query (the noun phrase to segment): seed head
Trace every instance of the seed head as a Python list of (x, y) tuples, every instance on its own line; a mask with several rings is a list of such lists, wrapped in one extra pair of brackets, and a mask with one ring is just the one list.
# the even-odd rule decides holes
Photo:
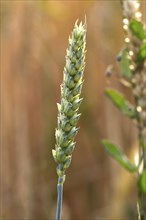
[(123, 0), (123, 12), (124, 16), (130, 19), (132, 19), (130, 18), (136, 16), (139, 11), (138, 11), (140, 6), (139, 2), (136, 0)]
[(81, 114), (77, 113), (80, 106), (82, 99), (80, 96), (83, 83), (83, 74), (85, 66), (85, 62), (86, 30), (86, 21), (84, 25), (82, 22), (78, 25), (76, 21), (73, 31), (69, 40), (69, 47), (67, 50), (66, 63), (63, 74), (63, 82), (61, 86), (61, 104), (57, 104), (58, 110), (58, 127), (55, 132), (56, 140), (55, 151), (53, 148), (52, 152), (54, 159), (58, 165), (57, 168), (57, 173), (59, 177), (65, 177), (65, 171), (69, 166), (71, 162), (72, 157), (72, 153), (74, 149), (75, 145), (74, 139), (79, 129), (76, 126)]

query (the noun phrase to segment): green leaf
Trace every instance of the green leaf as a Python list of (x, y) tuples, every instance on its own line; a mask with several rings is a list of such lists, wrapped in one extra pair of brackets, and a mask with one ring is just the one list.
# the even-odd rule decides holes
[(102, 140), (102, 143), (109, 154), (117, 161), (127, 170), (131, 172), (137, 172), (138, 169), (137, 168), (134, 164), (130, 162), (130, 161), (127, 157), (127, 156), (123, 154), (123, 153), (117, 146), (112, 143), (111, 143), (107, 140)]
[(129, 27), (133, 34), (134, 35), (141, 40), (144, 40), (146, 37), (146, 29), (144, 29), (144, 27), (142, 23), (134, 19), (132, 19), (129, 25)]
[(140, 176), (139, 180), (139, 184), (140, 190), (141, 192), (146, 193), (146, 169), (145, 169)]
[(109, 88), (108, 87), (105, 91), (105, 93), (110, 99), (117, 108), (121, 110), (124, 114), (130, 118), (135, 118), (136, 116), (136, 112), (133, 107), (125, 98), (121, 93), (113, 89)]
[(120, 53), (120, 62), (119, 66), (120, 64), (121, 75), (124, 77), (128, 78), (128, 79), (132, 77), (132, 72), (130, 68), (129, 68), (131, 64), (131, 62), (128, 58), (128, 54), (129, 56), (128, 51), (127, 49), (123, 49)]
[(140, 190), (144, 193), (146, 193), (146, 169), (144, 170), (143, 170), (142, 174), (140, 176), (139, 180), (139, 184)]
[(140, 61), (142, 61), (146, 59), (146, 42), (144, 42), (141, 46), (139, 51), (137, 60)]

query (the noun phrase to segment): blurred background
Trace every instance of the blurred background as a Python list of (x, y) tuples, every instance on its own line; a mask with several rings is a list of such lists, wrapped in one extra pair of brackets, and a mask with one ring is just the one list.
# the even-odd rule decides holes
[(24, 0), (14, 1), (1, 0), (1, 31), (0, 35), (1, 43), (1, 123), (1, 190), (1, 219), (6, 220), (55, 220), (56, 198), (57, 194), (56, 189), (57, 180), (56, 167), (51, 151), (55, 144), (55, 129), (57, 125), (57, 108), (56, 103), (60, 101), (60, 85), (62, 81), (62, 74), (65, 63), (65, 57), (69, 36), (77, 19), (84, 21), (86, 15), (88, 23), (85, 80), (82, 94), (84, 98), (80, 111), (82, 115), (79, 125), (80, 129), (76, 139), (77, 144), (74, 152), (72, 162), (67, 172), (67, 177), (64, 187), (63, 220), (83, 220), (108, 218), (112, 219), (116, 218), (134, 220), (136, 215), (136, 178), (124, 170), (114, 161), (110, 158), (101, 145), (101, 138), (108, 138), (120, 145), (133, 162), (136, 149), (136, 131), (132, 123), (116, 109), (104, 95), (105, 86), (113, 86), (124, 92), (128, 99), (132, 101), (130, 90), (121, 85), (114, 76), (107, 80), (104, 73), (108, 65), (116, 62), (116, 56), (124, 44), (124, 38), (122, 26), (122, 18), (119, 0), (77, 1), (54, 1)]

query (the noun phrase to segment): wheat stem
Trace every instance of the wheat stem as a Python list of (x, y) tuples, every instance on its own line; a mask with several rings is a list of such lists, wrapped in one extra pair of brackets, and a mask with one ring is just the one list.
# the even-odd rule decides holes
[(58, 198), (57, 199), (57, 203), (56, 216), (56, 220), (60, 220), (61, 218), (62, 207), (63, 195), (63, 182), (61, 181), (63, 181), (62, 177), (58, 177), (57, 192)]
[(58, 106), (58, 127), (55, 133), (56, 138), (56, 142), (55, 149), (52, 150), (53, 157), (57, 164), (58, 184), (57, 188), (58, 192), (57, 208), (56, 215), (56, 220), (60, 220), (61, 218), (62, 203), (63, 197), (63, 186), (65, 179), (65, 172), (70, 165), (75, 144), (74, 140), (77, 133), (79, 129), (76, 126), (81, 114), (78, 113), (79, 108), (82, 100), (80, 97), (81, 92), (83, 83), (83, 74), (85, 66), (85, 56), (86, 50), (85, 52), (86, 40), (86, 21), (84, 25), (82, 22), (78, 25), (76, 21), (71, 37), (69, 39), (69, 47), (67, 50), (66, 61), (66, 65), (64, 69), (63, 76), (63, 82), (61, 86), (61, 102)]

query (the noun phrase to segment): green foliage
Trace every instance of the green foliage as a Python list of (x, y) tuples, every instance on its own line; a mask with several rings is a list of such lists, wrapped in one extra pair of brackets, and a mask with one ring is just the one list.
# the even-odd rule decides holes
[(120, 54), (121, 56), (120, 65), (121, 75), (126, 78), (128, 78), (128, 79), (132, 77), (132, 72), (130, 68), (129, 67), (131, 63), (129, 59), (128, 58), (128, 50), (127, 49), (123, 49)]
[(102, 143), (109, 154), (120, 164), (127, 170), (130, 172), (137, 172), (137, 167), (132, 163), (130, 161), (117, 146), (107, 140), (102, 140)]
[(143, 24), (135, 19), (133, 18), (130, 22), (129, 27), (132, 32), (133, 36), (134, 34), (138, 39), (142, 40), (146, 39), (146, 30), (144, 28)]
[(107, 96), (113, 103), (117, 108), (127, 116), (130, 118), (135, 118), (136, 114), (136, 113), (133, 107), (125, 98), (121, 93), (116, 90), (109, 88), (108, 87), (105, 91), (105, 93)]
[(139, 184), (140, 191), (146, 194), (146, 169), (145, 169), (140, 176), (138, 184)]
[(138, 62), (142, 61), (146, 59), (146, 42), (144, 42), (141, 46), (139, 51), (137, 61), (140, 61)]

